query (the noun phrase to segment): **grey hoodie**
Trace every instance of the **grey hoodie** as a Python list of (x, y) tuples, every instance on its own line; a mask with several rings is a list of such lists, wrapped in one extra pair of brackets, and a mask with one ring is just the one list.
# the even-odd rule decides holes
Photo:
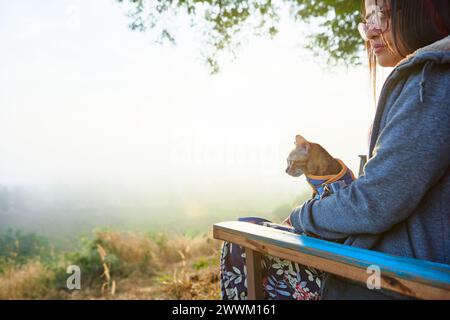
[[(310, 200), (294, 210), (290, 216), (291, 222), (296, 229), (332, 240), (346, 238), (345, 244), (396, 255), (450, 264), (450, 78), (450, 36), (418, 50), (399, 63), (386, 80), (380, 95), (372, 130), (368, 159), (363, 174), (350, 185), (321, 200)], [(323, 299), (382, 297), (352, 282), (328, 275), (323, 286)]]

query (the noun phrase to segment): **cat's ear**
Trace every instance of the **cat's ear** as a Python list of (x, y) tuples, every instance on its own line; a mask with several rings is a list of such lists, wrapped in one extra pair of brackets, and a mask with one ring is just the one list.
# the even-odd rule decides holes
[(297, 148), (300, 148), (305, 150), (305, 152), (309, 152), (310, 148), (310, 144), (304, 137), (300, 135), (296, 135), (295, 140), (295, 144)]

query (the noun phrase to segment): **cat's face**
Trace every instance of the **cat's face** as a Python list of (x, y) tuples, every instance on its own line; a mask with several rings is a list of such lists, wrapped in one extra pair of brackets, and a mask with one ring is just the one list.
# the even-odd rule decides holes
[(296, 141), (295, 143), (296, 147), (289, 154), (287, 158), (287, 166), (286, 173), (294, 177), (298, 177), (304, 174), (307, 164), (309, 157), (310, 144), (301, 136), (296, 136)]

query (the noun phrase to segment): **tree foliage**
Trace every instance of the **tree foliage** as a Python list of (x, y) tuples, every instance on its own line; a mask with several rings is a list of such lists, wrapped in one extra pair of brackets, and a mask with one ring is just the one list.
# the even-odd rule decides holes
[(353, 65), (359, 63), (359, 53), (362, 47), (363, 43), (358, 34), (357, 24), (360, 20), (360, 12), (361, 2), (357, 0), (116, 0), (128, 6), (129, 25), (132, 30), (143, 32), (150, 30), (159, 34), (157, 39), (162, 42), (166, 40), (175, 43), (175, 36), (171, 30), (170, 19), (178, 18), (180, 13), (186, 13), (190, 21), (190, 28), (200, 27), (205, 38), (203, 54), (213, 73), (219, 71), (218, 54), (223, 51), (228, 51), (236, 55), (237, 49), (242, 43), (242, 36), (249, 33), (254, 36), (263, 36), (274, 37), (278, 32), (278, 27), (280, 20), (280, 10), (285, 6), (289, 6), (292, 19), (309, 23), (314, 22), (318, 27), (312, 34), (308, 35), (308, 48), (316, 54), (325, 57), (329, 64), (338, 64)]

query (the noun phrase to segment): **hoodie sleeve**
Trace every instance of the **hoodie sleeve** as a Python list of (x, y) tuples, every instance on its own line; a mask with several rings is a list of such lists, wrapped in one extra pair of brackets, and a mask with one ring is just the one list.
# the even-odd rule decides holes
[(340, 239), (355, 234), (379, 234), (388, 230), (411, 215), (429, 189), (436, 183), (449, 167), (450, 159), (450, 87), (448, 74), (450, 70), (447, 64), (446, 67), (433, 72), (425, 84), (425, 94), (423, 102), (419, 88), (423, 88), (423, 83), (418, 85), (419, 80), (407, 81), (400, 94), (388, 111), (386, 122), (377, 139), (372, 158), (365, 165), (364, 174), (346, 188), (338, 190), (333, 194), (320, 200), (311, 199), (293, 211), (289, 217), (294, 228), (307, 234), (313, 234), (328, 239)]

